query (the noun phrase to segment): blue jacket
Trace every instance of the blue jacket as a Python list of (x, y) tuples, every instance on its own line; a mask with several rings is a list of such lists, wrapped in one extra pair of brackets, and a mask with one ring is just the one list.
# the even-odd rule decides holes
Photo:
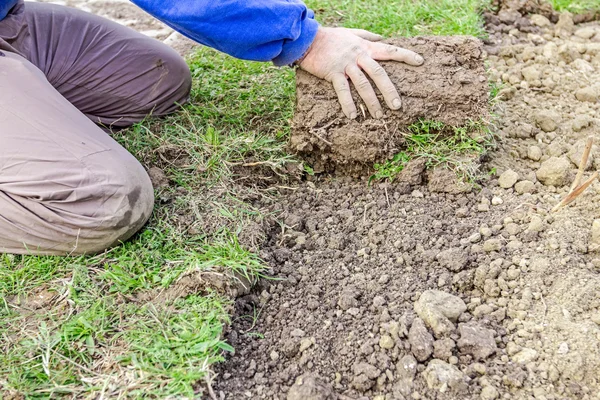
[[(132, 0), (135, 4), (184, 35), (198, 42), (226, 53), (237, 58), (260, 61), (271, 61), (277, 65), (287, 65), (302, 57), (314, 39), (319, 25), (314, 19), (314, 13), (299, 0)], [(4, 18), (9, 10), (16, 4), (18, 0), (0, 0), (0, 20)]]

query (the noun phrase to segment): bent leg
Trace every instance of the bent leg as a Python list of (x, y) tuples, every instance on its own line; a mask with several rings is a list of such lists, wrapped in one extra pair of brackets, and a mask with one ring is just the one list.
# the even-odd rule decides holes
[(68, 100), (93, 121), (107, 126), (124, 127), (140, 121), (150, 114), (160, 116), (173, 112), (188, 99), (191, 86), (190, 71), (184, 60), (172, 49), (160, 42), (112, 21), (80, 10), (52, 4), (25, 2), (25, 19), (29, 28), (30, 42), (25, 56), (44, 73), (51, 84)]
[(143, 226), (150, 215), (153, 205), (153, 191), (148, 175), (136, 159), (58, 93), (36, 67), (19, 55), (11, 53), (0, 54), (0, 251), (23, 254), (78, 254), (98, 252), (127, 239)]

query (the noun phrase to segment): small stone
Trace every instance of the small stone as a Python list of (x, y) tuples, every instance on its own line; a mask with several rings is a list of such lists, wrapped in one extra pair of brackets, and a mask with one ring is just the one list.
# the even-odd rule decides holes
[(486, 252), (500, 251), (502, 247), (501, 242), (499, 239), (489, 239), (484, 242), (483, 246), (483, 250)]
[(537, 179), (545, 185), (548, 186), (555, 186), (557, 187), (562, 186), (568, 183), (569, 174), (571, 167), (570, 161), (564, 157), (550, 157), (548, 160), (544, 161), (536, 173)]
[(495, 353), (497, 349), (493, 331), (483, 327), (476, 323), (472, 323), (460, 324), (459, 327), (460, 338), (456, 344), (462, 353), (472, 355), (475, 360), (479, 360), (484, 359)]
[(591, 125), (592, 120), (588, 116), (582, 115), (584, 116), (580, 115), (576, 117), (575, 118), (572, 123), (572, 130), (575, 132), (579, 132), (585, 128), (586, 128)]
[(477, 243), (481, 241), (481, 234), (479, 233), (475, 233), (470, 236), (469, 237), (468, 239), (470, 243)]
[(301, 329), (297, 328), (293, 330), (292, 330), (290, 334), (293, 337), (303, 337), (305, 336), (305, 332)]
[(453, 355), (453, 351), (456, 346), (455, 342), (450, 338), (446, 338), (437, 340), (433, 343), (434, 349), (433, 355), (436, 359), (447, 360)]
[(558, 124), (555, 120), (556, 117), (553, 112), (547, 111), (538, 111), (533, 117), (535, 122), (537, 126), (545, 132), (553, 132), (558, 128)]
[(499, 196), (494, 196), (491, 202), (494, 206), (503, 204), (503, 202), (502, 198), (498, 197)]
[(481, 235), (482, 235), (487, 238), (488, 237), (492, 236), (492, 231), (489, 227), (485, 226), (483, 227), (481, 227), (480, 230)]
[(559, 346), (558, 350), (557, 351), (558, 354), (567, 354), (569, 351), (569, 347), (567, 343), (566, 342), (562, 342)]
[(478, 318), (487, 315), (491, 314), (493, 312), (493, 308), (487, 304), (483, 304), (478, 306), (473, 310), (473, 315)]
[(300, 341), (300, 347), (299, 352), (301, 353), (308, 349), (310, 347), (315, 343), (315, 338), (305, 338)]
[(596, 30), (592, 27), (584, 27), (576, 30), (574, 34), (579, 37), (586, 40), (591, 38), (596, 35)]
[(278, 360), (280, 356), (279, 357), (279, 353), (274, 350), (270, 353), (270, 356), (271, 360), (276, 361)]
[(506, 189), (510, 188), (518, 181), (519, 175), (514, 171), (509, 169), (500, 175), (498, 182), (501, 187)]
[(395, 343), (393, 339), (388, 335), (384, 335), (380, 338), (379, 342), (379, 346), (384, 349), (391, 349), (394, 347)]
[(529, 16), (529, 17), (532, 24), (539, 27), (547, 27), (551, 25), (551, 24), (550, 20), (546, 17), (542, 15), (537, 14), (533, 14)]
[(332, 400), (337, 398), (333, 389), (324, 379), (311, 375), (303, 375), (298, 377), (288, 392), (286, 398), (288, 400)]
[(413, 356), (409, 354), (404, 356), (396, 365), (396, 370), (397, 374), (400, 379), (408, 379), (413, 380), (416, 374), (417, 370), (418, 362)]
[(530, 222), (527, 229), (531, 232), (540, 232), (544, 230), (544, 223), (542, 219), (538, 216), (534, 214), (531, 218)]
[(586, 102), (597, 103), (600, 95), (600, 91), (595, 88), (596, 87), (589, 86), (588, 87), (582, 88), (578, 90), (575, 92), (575, 96), (579, 101)]
[(518, 184), (515, 184), (515, 190), (518, 194), (531, 193), (533, 192), (535, 186), (533, 182), (528, 180), (524, 180), (522, 181), (516, 183)]
[(424, 195), (421, 191), (417, 190), (413, 190), (413, 192), (411, 194), (412, 197), (419, 198), (423, 198), (424, 196)]
[[(580, 140), (573, 145), (569, 151), (567, 155), (570, 161), (578, 168), (582, 160), (586, 145), (586, 140)], [(594, 154), (598, 151), (598, 146), (592, 146), (592, 149), (589, 155), (585, 168), (588, 170), (592, 168), (593, 163), (594, 159)]]
[(480, 363), (473, 363), (472, 366), (473, 370), (479, 374), (480, 375), (485, 375), (487, 371), (486, 367), (484, 364)]
[(543, 154), (541, 148), (537, 146), (530, 146), (528, 149), (527, 157), (532, 160), (535, 161), (539, 161), (541, 158)]
[(459, 389), (465, 385), (463, 373), (455, 366), (440, 360), (434, 359), (428, 365), (423, 374), (425, 378), (427, 385), (430, 389), (438, 390), (444, 386), (444, 385), (453, 389)]
[(415, 304), (414, 309), (417, 314), (433, 331), (436, 337), (440, 338), (445, 336), (455, 329), (454, 323), (462, 313), (466, 311), (467, 307), (463, 300), (456, 296), (437, 290), (428, 290), (423, 293)]
[(370, 379), (377, 379), (381, 375), (381, 371), (374, 366), (368, 363), (364, 362), (359, 362), (353, 366), (353, 371), (355, 375), (364, 375)]
[(422, 362), (427, 360), (433, 352), (433, 336), (428, 331), (423, 321), (419, 318), (415, 318), (408, 334), (408, 341), (411, 347), (411, 351), (417, 360)]
[(467, 251), (460, 248), (453, 248), (442, 251), (437, 254), (436, 258), (439, 263), (444, 267), (451, 271), (456, 272), (460, 271), (466, 267), (469, 260)]
[(531, 83), (535, 81), (539, 81), (541, 77), (541, 72), (538, 67), (534, 66), (529, 66), (531, 67), (526, 67), (522, 69), (522, 73), (525, 80)]
[(561, 37), (566, 38), (571, 35), (575, 31), (575, 27), (573, 19), (573, 15), (569, 12), (563, 12), (559, 15), (559, 19), (555, 26), (555, 32)]
[(524, 365), (536, 360), (538, 355), (537, 351), (529, 348), (525, 348), (520, 351), (512, 356), (512, 361), (517, 363), (520, 364)]
[(499, 393), (497, 389), (495, 387), (491, 386), (485, 386), (482, 390), (480, 396), (482, 400), (494, 400), (498, 398), (499, 397)]

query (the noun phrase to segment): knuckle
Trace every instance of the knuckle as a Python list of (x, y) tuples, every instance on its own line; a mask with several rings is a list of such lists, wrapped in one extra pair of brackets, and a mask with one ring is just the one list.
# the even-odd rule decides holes
[(366, 79), (361, 79), (357, 84), (357, 88), (360, 90), (367, 90), (371, 88), (370, 82)]
[(374, 76), (379, 77), (386, 75), (387, 75), (386, 71), (385, 70), (382, 66), (378, 65), (373, 69), (372, 73)]

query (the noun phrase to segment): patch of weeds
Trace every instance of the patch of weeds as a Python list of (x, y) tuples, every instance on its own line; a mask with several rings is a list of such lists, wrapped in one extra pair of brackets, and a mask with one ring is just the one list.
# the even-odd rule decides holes
[(390, 160), (374, 166), (375, 172), (370, 178), (370, 182), (376, 180), (386, 180), (393, 181), (411, 160), (424, 159), (426, 168), (431, 168), (443, 164), (456, 172), (459, 177), (472, 182), (476, 180), (476, 173), (471, 164), (472, 158), (481, 156), (492, 145), (492, 137), (488, 127), (483, 121), (472, 121), (461, 127), (448, 126), (438, 121), (421, 120), (408, 127), (405, 135), (406, 149), (396, 155)]
[(550, 0), (550, 2), (556, 11), (569, 11), (576, 14), (580, 13), (584, 13), (587, 11), (600, 11), (600, 3), (596, 0)]
[(326, 25), (333, 25), (365, 29), (388, 36), (445, 35), (472, 35), (478, 37), (486, 37), (480, 10), (489, 5), (489, 1), (481, 0), (441, 0), (435, 1), (425, 0), (309, 0), (305, 3), (315, 11), (317, 20)]

